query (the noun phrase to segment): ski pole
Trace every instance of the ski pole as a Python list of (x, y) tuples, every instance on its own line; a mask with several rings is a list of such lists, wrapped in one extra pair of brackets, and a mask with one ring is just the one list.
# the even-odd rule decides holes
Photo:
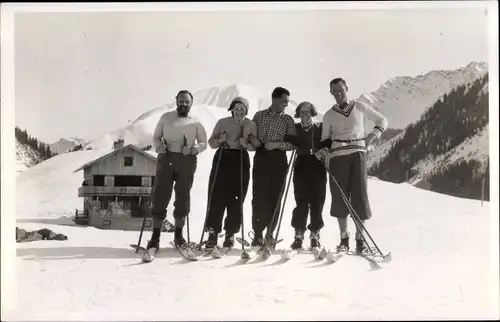
[[(266, 232), (266, 237), (272, 237), (272, 232), (273, 228), (275, 225), (276, 217), (279, 211), (281, 203), (286, 184), (286, 178), (290, 169), (291, 163), (292, 165), (293, 158), (295, 155), (295, 149), (292, 153), (292, 156), (287, 166), (287, 168), (285, 176), (285, 180), (283, 183), (274, 211), (269, 224), (268, 227), (268, 232)], [(270, 229), (271, 231), (270, 233), (269, 231)]]
[[(244, 225), (243, 206), (243, 149), (241, 149), (240, 154), (240, 208), (241, 224), (241, 228), (242, 242), (244, 239)], [(244, 242), (241, 243), (243, 252), (245, 251), (245, 247)]]
[[(284, 212), (284, 209), (286, 204), (286, 200), (288, 195), (288, 191), (291, 183), (295, 164), (297, 155), (293, 153), (292, 154), (293, 162), (292, 162), (290, 171), (289, 173), (287, 186), (284, 194), (282, 207), (280, 212), (278, 225), (275, 239), (276, 241), (278, 240), (280, 228)], [(292, 151), (295, 152), (295, 151), (296, 150)], [(286, 176), (285, 179), (286, 181)]]
[(211, 205), (212, 197), (214, 189), (218, 174), (219, 166), (221, 159), (222, 153), (222, 149), (220, 149), (215, 153), (219, 153), (216, 164), (215, 169), (214, 175), (212, 179), (213, 180), (210, 186), (207, 203), (207, 207), (206, 212), (204, 223), (202, 228), (202, 232), (200, 240), (198, 247), (198, 249), (201, 249), (202, 244), (206, 226), (208, 219), (209, 212)]
[[(188, 189), (187, 184), (187, 161), (186, 156), (185, 154), (183, 158), (184, 160), (184, 185), (185, 189)], [(186, 216), (187, 224), (187, 231), (188, 245), (190, 245), (190, 231), (189, 212)], [(184, 134), (184, 147), (186, 147), (188, 146), (186, 137)]]
[[(369, 245), (369, 244), (365, 237), (363, 233), (363, 230), (360, 229), (360, 221), (359, 217), (344, 193), (334, 176), (328, 171), (333, 180), (340, 192), (344, 202), (349, 211), (354, 223), (355, 223), (357, 229), (362, 232), (361, 236), (366, 244)], [(367, 233), (378, 252), (383, 256), (384, 256), (381, 250), (380, 250), (375, 242), (371, 236)], [(374, 255), (372, 250), (370, 247), (369, 249), (373, 256)], [(366, 227), (364, 227), (364, 231), (367, 232)]]
[[(360, 223), (371, 240), (378, 252), (384, 257), (385, 257), (383, 253), (375, 242), (371, 236), (367, 231), (366, 227), (361, 223), (356, 221), (355, 219), (357, 219), (360, 221), (359, 217), (349, 201), (345, 195), (342, 189), (338, 183), (336, 179), (331, 173), (328, 167), (324, 161), (323, 163), (328, 173), (339, 190), (344, 202), (350, 213), (357, 228)], [(368, 244), (363, 234), (362, 233), (362, 237), (367, 244)]]
[(138, 244), (137, 244), (139, 247), (137, 247), (136, 249), (136, 253), (138, 253), (139, 248), (140, 247), (142, 238), (143, 232), (145, 227), (146, 217), (147, 219), (146, 214), (147, 213), (144, 213), (144, 217), (141, 228), (139, 237)]
[[(248, 259), (249, 257), (245, 250), (244, 233), (244, 218), (243, 211), (244, 213), (243, 206), (244, 199), (243, 178), (243, 160), (244, 152), (243, 147), (241, 147), (240, 154), (240, 207), (241, 227), (242, 251), (241, 258), (244, 259)], [(243, 132), (244, 128), (242, 125), (241, 128), (240, 136), (243, 137)]]

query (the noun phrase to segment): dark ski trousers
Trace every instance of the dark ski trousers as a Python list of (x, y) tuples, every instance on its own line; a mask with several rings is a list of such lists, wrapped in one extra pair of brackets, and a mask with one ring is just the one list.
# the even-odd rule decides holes
[(322, 214), (326, 195), (326, 187), (327, 179), (326, 170), (322, 163), (313, 155), (298, 155), (296, 161), (293, 177), (294, 191), (296, 206), (293, 211), (291, 224), (293, 228), (305, 231), (307, 222), (308, 213), (310, 212), (310, 224), (306, 227), (311, 231), (319, 231), (324, 225)]
[(271, 223), (274, 212), (280, 209), (275, 207), (278, 205), (280, 194), (286, 179), (287, 169), (287, 156), (285, 152), (277, 149), (273, 150), (267, 150), (261, 148), (256, 151), (254, 158), (254, 162), (252, 171), (253, 183), (252, 216), (252, 227), (256, 235), (261, 234), (267, 227), (267, 234), (271, 234), (277, 226), (278, 219), (276, 214), (275, 220)]
[(155, 182), (152, 193), (152, 206), (153, 228), (161, 228), (163, 221), (166, 217), (166, 209), (170, 202), (173, 189), (175, 192), (174, 210), (173, 215), (176, 227), (184, 227), (185, 220), (190, 211), (190, 194), (197, 165), (197, 157), (193, 155), (185, 155), (178, 153), (168, 152), (164, 154), (158, 154), (156, 168), (156, 173)]
[[(367, 177), (366, 154), (363, 152), (355, 152), (347, 155), (335, 156), (330, 158), (329, 167), (330, 174), (334, 176), (347, 198), (351, 203), (358, 216), (362, 220), (366, 220), (371, 218), (371, 211), (368, 198), (367, 189)], [(330, 215), (337, 218), (346, 218), (349, 214), (349, 210), (345, 204), (337, 186), (330, 176), (330, 189), (332, 201)]]
[[(250, 162), (247, 150), (231, 149), (223, 149), (219, 148), (214, 155), (209, 181), (208, 194), (210, 205), (208, 211), (207, 223), (206, 227), (213, 230), (217, 234), (221, 232), (223, 215), (226, 211), (226, 216), (224, 224), (224, 229), (227, 235), (233, 235), (239, 231), (241, 224), (242, 215), (240, 202), (244, 202), (248, 189), (250, 172), (249, 174)], [(215, 178), (212, 195), (210, 197), (210, 191)], [(241, 170), (241, 156), (243, 159), (243, 166)], [(243, 188), (243, 195), (241, 195), (241, 188)], [(220, 155), (220, 160), (218, 166), (217, 163)], [(214, 177), (217, 170), (217, 178)], [(243, 180), (241, 182), (241, 174)]]

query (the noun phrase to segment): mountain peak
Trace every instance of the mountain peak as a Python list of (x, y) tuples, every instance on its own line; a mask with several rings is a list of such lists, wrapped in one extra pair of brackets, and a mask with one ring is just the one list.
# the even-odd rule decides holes
[[(484, 62), (472, 62), (467, 65), (454, 70), (432, 70), (423, 75), (418, 75), (414, 77), (406, 76), (398, 76), (391, 79), (386, 82), (376, 91), (369, 93), (363, 93), (358, 99), (367, 103), (383, 113), (387, 118), (389, 123), (389, 127), (403, 129), (410, 124), (415, 121), (435, 102), (444, 94), (461, 85), (467, 84), (479, 77), (484, 76), (488, 71), (488, 65)], [(365, 126), (365, 131), (370, 131), (372, 126), (371, 122), (366, 121)]]

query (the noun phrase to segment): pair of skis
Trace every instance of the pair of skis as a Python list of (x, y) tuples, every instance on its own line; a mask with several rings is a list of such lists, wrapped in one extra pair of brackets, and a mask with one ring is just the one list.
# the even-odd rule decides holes
[[(175, 243), (171, 241), (171, 245), (177, 250), (179, 254), (187, 260), (192, 261), (196, 261), (198, 260), (197, 256), (193, 253), (194, 243), (187, 243), (183, 245), (179, 246), (175, 245)], [(142, 262), (146, 263), (150, 263), (155, 259), (158, 249), (156, 248), (146, 249), (145, 247), (134, 244), (129, 245), (139, 253), (139, 251), (142, 255)]]
[(315, 247), (308, 249), (301, 249), (303, 248), (297, 249), (286, 249), (282, 252), (281, 257), (284, 260), (289, 260), (302, 251), (307, 251), (312, 253), (317, 260), (321, 260), (325, 259), (332, 263), (335, 262), (345, 254), (345, 252), (339, 251), (334, 251), (328, 250), (328, 252), (324, 246), (321, 250), (319, 247)]
[[(315, 247), (308, 250), (312, 252), (314, 256), (317, 260), (322, 260), (326, 259), (328, 262), (333, 263), (337, 262), (339, 259), (346, 255), (353, 256), (358, 256), (366, 260), (370, 263), (373, 268), (381, 268), (380, 263), (389, 263), (392, 259), (391, 252), (386, 255), (374, 255), (373, 250), (366, 250), (361, 253), (354, 251), (349, 251), (345, 249), (338, 249), (334, 251), (330, 250), (327, 251), (324, 246), (320, 251), (320, 247)], [(303, 249), (287, 249), (283, 251), (281, 256), (282, 260), (289, 260), (296, 255)]]

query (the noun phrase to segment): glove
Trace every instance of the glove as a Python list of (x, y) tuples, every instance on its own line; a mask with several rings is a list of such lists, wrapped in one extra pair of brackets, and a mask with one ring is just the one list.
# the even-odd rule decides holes
[(167, 152), (167, 150), (165, 146), (162, 145), (156, 149), (156, 152), (160, 154), (163, 154)]
[(219, 143), (223, 143), (223, 142), (227, 141), (228, 137), (226, 132), (223, 132), (219, 137)]
[(199, 153), (198, 149), (194, 146), (190, 148), (190, 154), (193, 155), (197, 155)]
[(183, 155), (187, 155), (191, 154), (191, 148), (188, 146), (184, 146), (182, 149), (182, 153)]
[(319, 160), (324, 159), (328, 153), (328, 148), (324, 148), (319, 150), (315, 153), (316, 158)]

